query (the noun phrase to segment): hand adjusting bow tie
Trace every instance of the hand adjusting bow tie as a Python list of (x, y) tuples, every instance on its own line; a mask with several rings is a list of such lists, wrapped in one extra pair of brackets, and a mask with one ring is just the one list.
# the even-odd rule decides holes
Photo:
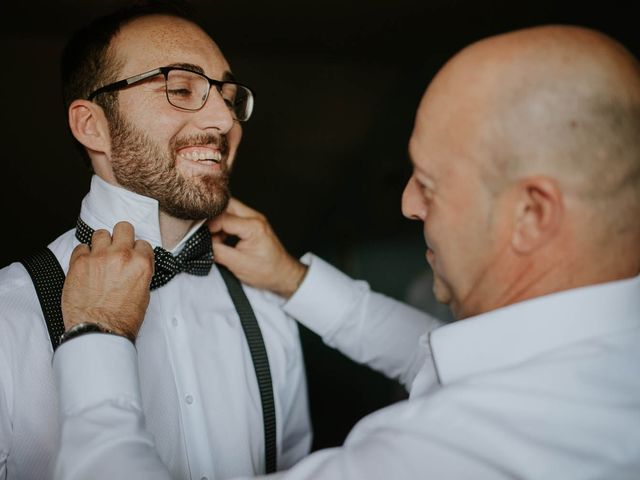
[[(213, 262), (211, 236), (207, 227), (203, 224), (186, 242), (180, 253), (174, 256), (173, 254), (161, 247), (154, 247), (155, 270), (150, 285), (151, 291), (164, 285), (179, 273), (184, 272), (199, 276), (205, 276), (210, 272)], [(94, 230), (81, 219), (79, 218), (77, 223), (75, 236), (80, 242), (90, 245)]]

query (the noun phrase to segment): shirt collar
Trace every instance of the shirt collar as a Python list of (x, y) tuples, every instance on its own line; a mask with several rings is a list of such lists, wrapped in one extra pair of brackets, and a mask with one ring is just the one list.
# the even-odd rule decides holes
[[(96, 175), (93, 175), (90, 190), (82, 202), (80, 216), (86, 223), (94, 229), (102, 228), (112, 231), (114, 225), (121, 221), (127, 221), (134, 226), (136, 239), (144, 240), (150, 243), (152, 247), (162, 246), (159, 222), (159, 210), (157, 200), (141, 195), (108, 183)], [(196, 223), (183, 238), (170, 252), (174, 253), (179, 252), (188, 238), (203, 224), (205, 219)]]
[(555, 293), (508, 306), (480, 315), (449, 324), (433, 331), (430, 336), (430, 343), (440, 382), (446, 384), (488, 371), (509, 367), (559, 347), (640, 326), (640, 275), (632, 278)]

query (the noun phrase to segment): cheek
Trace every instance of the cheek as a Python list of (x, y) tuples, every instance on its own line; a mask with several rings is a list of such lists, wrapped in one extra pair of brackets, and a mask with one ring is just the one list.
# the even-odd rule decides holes
[(186, 123), (185, 119), (174, 111), (168, 104), (164, 98), (153, 97), (144, 102), (140, 102), (135, 104), (131, 104), (126, 116), (127, 120), (133, 124), (137, 129), (143, 132), (150, 138), (159, 143), (168, 142), (180, 132), (184, 127)]
[(242, 127), (240, 123), (234, 121), (234, 124), (230, 131), (227, 134), (230, 147), (236, 149), (242, 137)]
[(462, 193), (457, 199), (446, 206), (432, 206), (425, 222), (425, 235), (440, 261), (442, 268), (458, 270), (470, 267), (478, 245), (488, 233), (484, 215), (473, 202), (468, 201)]
[(495, 259), (496, 241), (496, 227), (493, 222), (491, 212), (487, 205), (477, 201), (474, 208), (469, 208), (467, 214), (460, 221), (462, 227), (456, 233), (457, 238), (453, 239), (459, 252), (458, 269), (463, 278), (462, 282), (470, 289), (478, 276), (482, 277), (485, 271), (490, 268)]
[(229, 157), (228, 166), (231, 167), (235, 160), (235, 155), (240, 142), (242, 137), (242, 129), (241, 125), (237, 122), (235, 122), (234, 125), (227, 135), (227, 139), (229, 148)]

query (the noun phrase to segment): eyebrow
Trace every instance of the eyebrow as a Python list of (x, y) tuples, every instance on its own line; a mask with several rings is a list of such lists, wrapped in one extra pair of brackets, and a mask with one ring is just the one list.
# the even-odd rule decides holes
[[(167, 66), (171, 67), (182, 68), (188, 70), (204, 75), (205, 75), (204, 69), (198, 65), (187, 63), (174, 63)], [(223, 73), (221, 81), (225, 81), (236, 82), (236, 78), (231, 71), (225, 70)]]
[(417, 166), (412, 156), (409, 147), (407, 153), (409, 161), (413, 170), (413, 174), (416, 174), (421, 177), (420, 181), (423, 183), (428, 184), (427, 186), (432, 189), (436, 188), (435, 187), (435, 181), (432, 176), (432, 175), (426, 172)]

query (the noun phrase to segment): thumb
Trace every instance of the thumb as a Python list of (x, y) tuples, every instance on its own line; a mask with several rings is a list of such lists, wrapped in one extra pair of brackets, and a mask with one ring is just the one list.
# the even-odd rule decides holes
[(214, 246), (214, 261), (226, 267), (236, 275), (242, 260), (243, 255), (234, 248), (223, 243), (216, 243)]

